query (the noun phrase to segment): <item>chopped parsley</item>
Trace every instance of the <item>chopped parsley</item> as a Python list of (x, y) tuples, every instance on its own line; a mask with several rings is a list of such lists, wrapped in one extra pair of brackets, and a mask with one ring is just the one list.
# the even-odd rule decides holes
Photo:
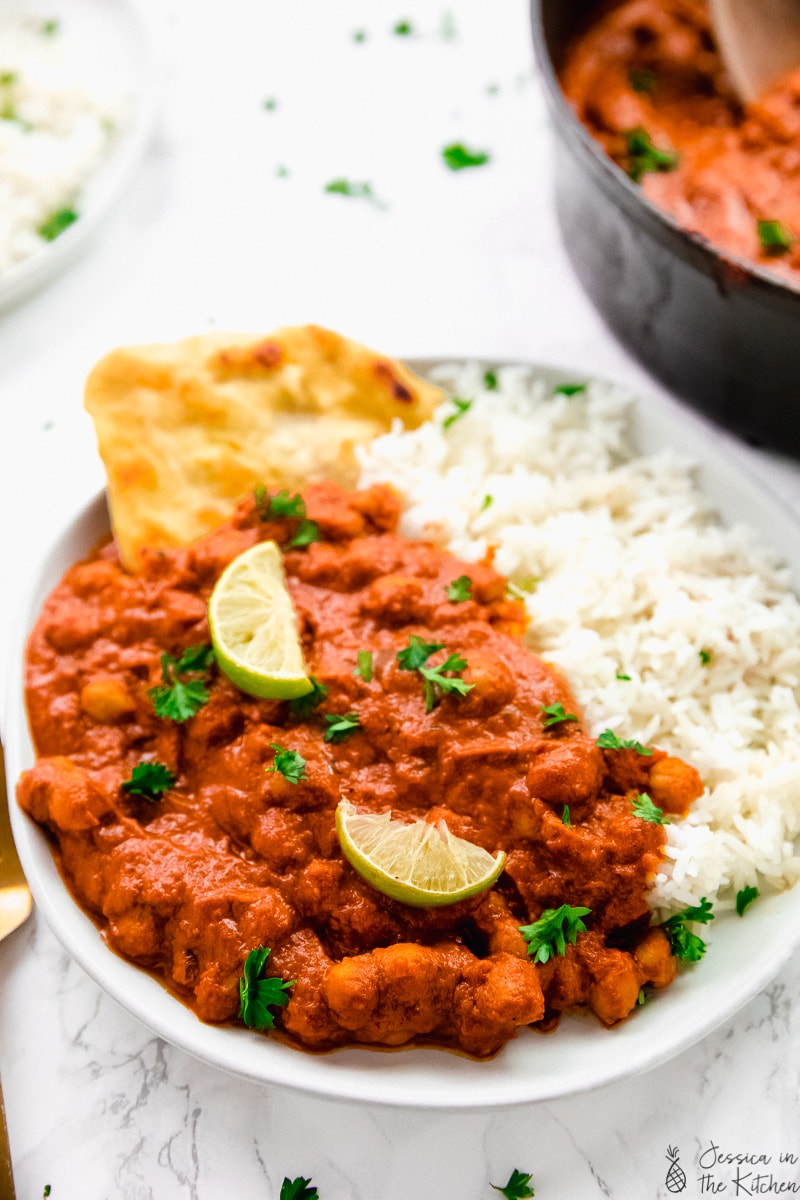
[(275, 176), (278, 178), (288, 178), (290, 173), (288, 168), (284, 165), (280, 164), (275, 169)]
[(698, 652), (701, 664), (705, 666), (710, 664), (713, 656), (710, 650), (703, 648)]
[(307, 762), (298, 751), (284, 748), (277, 744), (271, 743), (269, 747), (276, 751), (272, 766), (266, 768), (267, 772), (279, 772), (287, 781), (295, 785), (306, 778), (305, 769)]
[(587, 383), (573, 383), (565, 382), (556, 385), (553, 389), (553, 396), (561, 395), (567, 397), (572, 397), (580, 394), (584, 394), (587, 390)]
[(177, 776), (166, 766), (156, 761), (147, 761), (140, 763), (132, 769), (130, 778), (122, 783), (122, 789), (131, 794), (140, 796), (151, 801), (156, 801), (166, 791), (173, 787), (177, 780)]
[(653, 752), (652, 748), (646, 747), (636, 740), (620, 739), (611, 729), (605, 729), (596, 740), (596, 744), (599, 748), (616, 750), (623, 749), (631, 749), (644, 756), (652, 756)]
[(55, 212), (38, 227), (37, 232), (45, 241), (52, 242), (62, 234), (78, 219), (78, 214), (71, 207), (66, 207)]
[(265, 111), (273, 112), (277, 110), (278, 106), (277, 98), (270, 97), (265, 99), (262, 106)]
[(306, 717), (325, 700), (328, 694), (327, 686), (319, 682), (315, 676), (311, 676), (310, 681), (312, 685), (312, 690), (304, 695), (290, 700), (290, 710), (293, 716)]
[(658, 81), (657, 75), (653, 70), (640, 68), (632, 68), (628, 74), (628, 81), (633, 91), (638, 93), (651, 95), (655, 92)]
[(328, 726), (323, 739), (325, 743), (339, 743), (356, 731), (360, 726), (360, 719), (357, 713), (351, 712), (342, 716), (334, 714), (326, 714), (324, 718)]
[(545, 963), (553, 956), (564, 956), (567, 943), (575, 944), (578, 934), (586, 932), (586, 927), (582, 918), (590, 913), (591, 909), (581, 906), (575, 907), (565, 904), (558, 908), (545, 910), (537, 921), (530, 925), (518, 927), (528, 945), (528, 954), (534, 956), (534, 962)]
[(540, 707), (545, 718), (544, 723), (544, 729), (549, 728), (565, 722), (574, 721), (578, 720), (577, 714), (571, 713), (567, 713), (564, 708), (561, 702), (554, 704)]
[(757, 225), (758, 235), (762, 250), (767, 254), (773, 256), (778, 256), (786, 253), (796, 241), (797, 237), (789, 227), (777, 220), (758, 220)]
[(298, 1177), (293, 1180), (284, 1177), (279, 1196), (279, 1200), (320, 1200), (316, 1186), (311, 1186), (311, 1178)]
[(483, 512), (490, 507), (494, 499), (492, 495), (487, 493), (484, 497), (480, 507), (480, 512)]
[(46, 1184), (43, 1191), (43, 1196), (45, 1199), (51, 1195), (51, 1185)]
[(483, 382), (485, 390), (497, 390), (498, 386), (498, 379), (497, 374), (494, 370), (488, 369), (483, 373)]
[(655, 804), (647, 793), (639, 793), (631, 803), (633, 814), (643, 820), (650, 823), (663, 825), (664, 824), (670, 824), (669, 819), (664, 816), (662, 809)]
[(391, 31), (397, 36), (412, 36), (414, 33), (414, 28), (412, 22), (407, 19), (396, 21)]
[(706, 942), (687, 928), (688, 923), (708, 924), (714, 918), (711, 903), (703, 897), (698, 906), (690, 907), (668, 919), (662, 926), (669, 940), (671, 952), (681, 962), (698, 962), (706, 952)]
[(366, 30), (362, 29), (358, 29), (353, 32), (352, 37), (353, 41), (359, 44), (364, 43), (367, 39), (367, 34)]
[(572, 824), (570, 814), (569, 805), (564, 804), (561, 819), (561, 823), (567, 828), (572, 828)]
[(316, 522), (308, 519), (305, 502), (300, 494), (289, 495), (288, 489), (283, 489), (271, 497), (262, 485), (256, 488), (254, 495), (256, 510), (261, 520), (266, 521), (285, 518), (298, 519), (299, 523), (293, 537), (287, 544), (287, 549), (302, 547), (320, 540), (319, 528)]
[(524, 1173), (515, 1168), (504, 1186), (489, 1184), (493, 1189), (499, 1192), (508, 1200), (528, 1200), (536, 1195), (531, 1184), (532, 1174)]
[(616, 679), (622, 681), (631, 681), (631, 676), (625, 673), (620, 670), (616, 671)]
[(245, 960), (239, 986), (240, 996), (240, 1017), (248, 1027), (261, 1029), (274, 1027), (274, 1018), (269, 1008), (288, 1004), (287, 990), (294, 985), (294, 981), (284, 981), (276, 977), (267, 977), (262, 974), (270, 951), (267, 947), (260, 946), (249, 952)]
[(162, 684), (149, 689), (148, 694), (152, 701), (156, 716), (178, 722), (182, 722), (195, 715), (209, 699), (208, 674), (215, 660), (213, 648), (208, 643), (188, 647), (178, 659), (166, 653), (161, 656)]
[(49, 37), (55, 36), (60, 31), (60, 22), (56, 19), (48, 19), (43, 22), (39, 31), (42, 36)]
[(449, 428), (469, 411), (473, 402), (472, 400), (465, 400), (455, 397), (451, 397), (451, 402), (454, 406), (454, 411), (447, 415), (442, 424), (443, 429)]
[(430, 668), (425, 666), (431, 655), (445, 648), (444, 644), (426, 643), (419, 637), (411, 635), (409, 639), (409, 646), (398, 653), (397, 658), (401, 670), (417, 670), (423, 679), (426, 704), (426, 711), (431, 711), (445, 694), (465, 695), (475, 686), (459, 679), (458, 674), (467, 668), (467, 662), (457, 653), (452, 654), (439, 666)]
[(357, 665), (353, 671), (353, 676), (360, 676), (364, 682), (371, 683), (373, 676), (373, 656), (371, 651), (362, 650), (358, 652), (357, 661)]
[(745, 911), (753, 901), (759, 897), (760, 893), (758, 888), (753, 886), (747, 886), (738, 892), (736, 898), (736, 911), (739, 916), (743, 916)]
[(472, 581), (467, 575), (463, 575), (452, 581), (445, 589), (448, 601), (452, 603), (460, 603), (468, 601), (472, 599)]
[(410, 634), (408, 647), (397, 654), (397, 658), (400, 669), (405, 670), (419, 670), (434, 653), (445, 648), (445, 643), (425, 643), (422, 638)]
[(442, 149), (441, 153), (444, 162), (451, 171), (458, 171), (467, 168), (478, 167), (484, 165), (490, 161), (490, 154), (485, 151), (472, 151), (460, 143), (452, 143)]
[(638, 183), (646, 173), (672, 171), (678, 166), (679, 156), (672, 150), (662, 150), (656, 147), (644, 127), (637, 127), (625, 133), (627, 161), (625, 165), (626, 172), (633, 182)]
[(342, 177), (329, 181), (324, 188), (325, 194), (336, 194), (351, 198), (364, 199), (381, 208), (386, 206), (378, 198), (369, 182), (363, 181), (352, 181)]

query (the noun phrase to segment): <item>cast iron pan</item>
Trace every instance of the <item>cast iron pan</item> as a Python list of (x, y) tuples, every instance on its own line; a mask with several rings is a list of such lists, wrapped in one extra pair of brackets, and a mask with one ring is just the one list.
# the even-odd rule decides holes
[(585, 22), (596, 0), (531, 0), (533, 39), (556, 135), (555, 177), (558, 216), (566, 248), (583, 287), (615, 335), (673, 392), (748, 440), (800, 458), (800, 289), (771, 277), (766, 271), (717, 249), (700, 236), (686, 232), (642, 196), (638, 187), (613, 163), (578, 120), (560, 89), (557, 74), (570, 35)]

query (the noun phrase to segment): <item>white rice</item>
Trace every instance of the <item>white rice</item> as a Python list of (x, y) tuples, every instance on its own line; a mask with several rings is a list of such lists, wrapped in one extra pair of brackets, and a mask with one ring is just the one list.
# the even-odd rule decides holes
[(100, 76), (101, 62), (93, 73), (87, 67), (87, 48), (76, 44), (70, 36), (69, 21), (51, 23), (43, 16), (24, 15), (12, 9), (0, 15), (0, 278), (17, 264), (42, 251), (49, 243), (37, 231), (58, 212), (71, 208), (80, 215), (81, 193), (112, 144), (122, 116), (123, 100)]
[(631, 447), (628, 423), (629, 398), (618, 389), (594, 381), (584, 395), (556, 396), (523, 368), (507, 367), (498, 372), (499, 390), (485, 391), (482, 368), (478, 364), (441, 371), (437, 380), (454, 396), (475, 398), (468, 412), (444, 429), (449, 404), (417, 431), (398, 429), (376, 441), (362, 457), (362, 483), (392, 482), (408, 500), (401, 527), (406, 535), (432, 540), (467, 561), (479, 560), (494, 546), (496, 568), (523, 590), (531, 620), (527, 643), (567, 677), (594, 737), (606, 728), (674, 753), (698, 768), (707, 788), (686, 819), (668, 825), (666, 856), (652, 890), (652, 908), (662, 916), (708, 897), (719, 911), (732, 907), (737, 891), (750, 884), (764, 891), (791, 886), (800, 876), (800, 860), (794, 843), (800, 834), (800, 608), (785, 570), (743, 527), (724, 528), (693, 481), (691, 464), (668, 451), (644, 458)]

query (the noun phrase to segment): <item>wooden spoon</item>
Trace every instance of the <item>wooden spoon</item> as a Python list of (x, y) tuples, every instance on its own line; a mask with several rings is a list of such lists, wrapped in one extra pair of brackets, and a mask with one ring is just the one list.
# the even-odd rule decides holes
[(718, 44), (731, 79), (742, 100), (747, 103), (756, 100), (769, 85), (800, 64), (800, 0), (710, 0), (710, 10)]

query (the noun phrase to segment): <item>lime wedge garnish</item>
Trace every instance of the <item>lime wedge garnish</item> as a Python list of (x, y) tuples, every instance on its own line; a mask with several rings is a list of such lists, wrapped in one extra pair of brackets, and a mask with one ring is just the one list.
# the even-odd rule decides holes
[(348, 800), (342, 800), (336, 809), (336, 828), (343, 853), (355, 870), (372, 886), (384, 894), (410, 905), (428, 907), (447, 905), (465, 899), (489, 888), (500, 875), (505, 865), (506, 855), (502, 850), (494, 857), (483, 848), (452, 834), (443, 820), (435, 824), (420, 820), (409, 822), (393, 820), (390, 813), (359, 812)]
[(257, 544), (238, 556), (226, 567), (212, 591), (208, 609), (209, 627), (217, 662), (221, 669), (238, 688), (253, 696), (271, 699), (294, 699), (309, 693), (313, 685), (307, 673), (299, 638), (295, 611), (284, 577), (281, 552), (275, 542), (265, 541)]

